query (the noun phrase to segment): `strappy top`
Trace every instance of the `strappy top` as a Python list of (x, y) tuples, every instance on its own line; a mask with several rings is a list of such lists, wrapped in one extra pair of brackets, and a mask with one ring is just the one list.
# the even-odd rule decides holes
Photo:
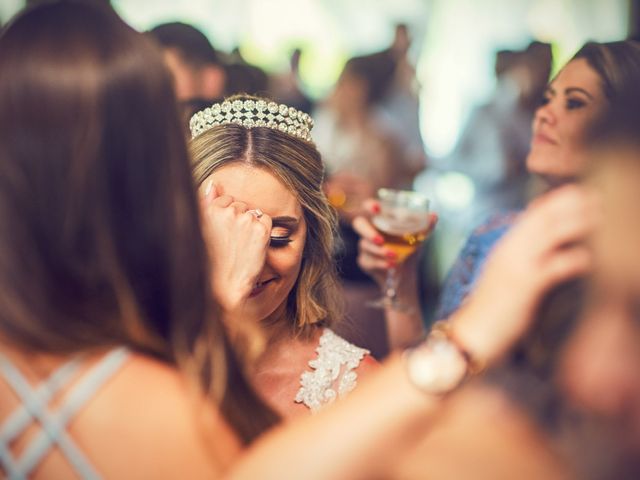
[(369, 354), (368, 350), (355, 346), (339, 336), (329, 329), (325, 329), (320, 339), (316, 350), (317, 356), (307, 364), (314, 370), (304, 372), (300, 378), (300, 387), (295, 398), (295, 403), (302, 403), (313, 412), (347, 394), (355, 388), (357, 383), (357, 374), (354, 370), (358, 367), (365, 355)]
[[(78, 412), (121, 367), (127, 358), (128, 352), (123, 347), (111, 351), (86, 373), (70, 391), (62, 404), (55, 412), (47, 406), (54, 396), (70, 383), (82, 365), (82, 359), (76, 358), (59, 367), (49, 378), (35, 387), (30, 384), (19, 370), (4, 356), (0, 353), (0, 373), (20, 399), (21, 404), (13, 413), (9, 415), (0, 428), (0, 462), (5, 473), (11, 479), (26, 479), (37, 467), (52, 447), (57, 446), (79, 476), (84, 479), (97, 479), (101, 478), (82, 451), (77, 446), (66, 430), (68, 424)], [(42, 429), (27, 446), (20, 458), (15, 458), (10, 449), (11, 443), (27, 430), (34, 422), (39, 424)]]

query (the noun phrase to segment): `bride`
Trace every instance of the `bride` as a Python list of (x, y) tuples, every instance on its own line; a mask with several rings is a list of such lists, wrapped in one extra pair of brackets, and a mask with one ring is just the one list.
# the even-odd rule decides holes
[[(353, 390), (360, 378), (375, 367), (376, 362), (366, 350), (356, 347), (332, 332), (331, 326), (339, 319), (337, 279), (332, 257), (335, 217), (322, 192), (323, 164), (310, 135), (313, 122), (307, 114), (264, 99), (246, 96), (236, 96), (193, 115), (190, 126), (192, 134), (191, 146), (195, 178), (203, 197), (202, 204), (207, 220), (207, 240), (213, 264), (213, 288), (228, 327), (258, 323), (266, 333), (267, 343), (249, 375), (254, 387), (269, 404), (284, 417), (316, 410)], [(265, 243), (260, 258), (252, 259), (231, 254), (232, 250), (246, 252), (254, 250), (242, 246), (257, 241)]]

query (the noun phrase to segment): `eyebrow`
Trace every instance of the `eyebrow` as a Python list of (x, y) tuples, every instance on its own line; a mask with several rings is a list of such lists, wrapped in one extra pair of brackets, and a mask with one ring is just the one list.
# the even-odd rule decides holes
[(579, 87), (570, 87), (565, 89), (565, 94), (568, 94), (576, 92), (584, 94), (584, 95), (590, 99), (593, 99), (593, 96), (588, 92), (584, 89)]
[(297, 226), (299, 222), (297, 218), (289, 216), (280, 216), (276, 217), (272, 217), (272, 224), (276, 224), (282, 226)]
[[(579, 87), (569, 87), (564, 90), (565, 95), (573, 93), (580, 93), (584, 95), (591, 100), (593, 100), (594, 96), (584, 89)], [(553, 96), (557, 95), (556, 94), (556, 90), (552, 87), (551, 86), (547, 86), (546, 90), (545, 88), (545, 93), (547, 93)]]

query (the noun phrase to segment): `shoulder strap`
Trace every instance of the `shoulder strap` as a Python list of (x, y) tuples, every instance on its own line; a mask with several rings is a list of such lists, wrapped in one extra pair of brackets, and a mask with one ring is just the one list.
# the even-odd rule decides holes
[[(17, 410), (12, 413), (5, 421), (0, 429), (0, 459), (8, 474), (13, 479), (17, 474), (17, 466), (9, 449), (9, 445), (32, 423), (33, 417), (30, 412), (36, 409), (45, 408), (51, 400), (67, 383), (78, 370), (81, 364), (80, 359), (76, 358), (60, 366), (48, 379), (40, 383), (37, 388), (33, 390), (33, 395), (21, 403)], [(22, 375), (8, 359), (0, 354), (0, 371), (15, 391), (17, 385), (27, 381), (22, 379)]]
[[(47, 408), (47, 403), (43, 401), (45, 397), (51, 398), (70, 378), (72, 374), (71, 370), (77, 370), (78, 366), (68, 367), (62, 366), (44, 385), (51, 390), (46, 394), (41, 394), (42, 400), (38, 396), (38, 390), (34, 390), (15, 367), (5, 359), (1, 362), (3, 366), (2, 371), (11, 386), (20, 398), (23, 407), (6, 422), (19, 423), (12, 418), (17, 414), (22, 418), (26, 414), (29, 419), (37, 420), (41, 425), (42, 429), (34, 439), (17, 462), (12, 457), (8, 449), (8, 442), (3, 443), (4, 451), (2, 455), (3, 464), (10, 466), (13, 478), (26, 478), (44, 457), (52, 445), (56, 444), (67, 458), (71, 465), (83, 479), (96, 479), (100, 478), (90, 463), (66, 431), (67, 424), (92, 396), (115, 374), (125, 361), (128, 354), (126, 349), (121, 348), (112, 351), (88, 372), (72, 390), (59, 410), (51, 413)], [(5, 424), (2, 429), (10, 428), (17, 432), (12, 438), (25, 428), (19, 430), (14, 426)], [(26, 422), (21, 420), (21, 425)]]

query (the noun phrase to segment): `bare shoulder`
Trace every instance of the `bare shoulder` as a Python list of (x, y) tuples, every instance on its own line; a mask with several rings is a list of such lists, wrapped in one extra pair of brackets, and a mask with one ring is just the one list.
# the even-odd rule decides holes
[(141, 355), (134, 354), (117, 374), (84, 409), (72, 426), (73, 435), (106, 478), (217, 478), (239, 450), (237, 439), (214, 405), (199, 399), (184, 376), (173, 367)]
[(363, 358), (359, 364), (355, 371), (358, 374), (359, 378), (366, 378), (369, 374), (378, 370), (380, 366), (379, 362), (370, 354), (368, 352)]

